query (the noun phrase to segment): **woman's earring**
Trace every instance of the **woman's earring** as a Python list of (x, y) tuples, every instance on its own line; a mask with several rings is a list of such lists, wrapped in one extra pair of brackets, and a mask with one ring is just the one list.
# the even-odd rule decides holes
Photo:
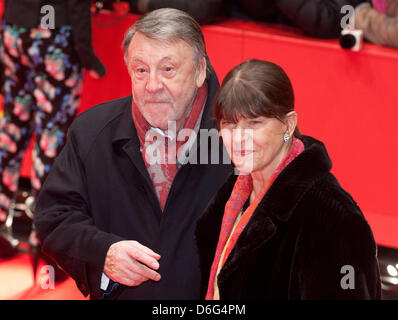
[(285, 143), (290, 139), (290, 135), (287, 133), (285, 133), (283, 138)]

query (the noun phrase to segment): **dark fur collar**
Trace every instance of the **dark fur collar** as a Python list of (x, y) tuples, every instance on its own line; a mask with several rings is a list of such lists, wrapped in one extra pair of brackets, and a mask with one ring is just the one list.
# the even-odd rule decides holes
[[(276, 233), (277, 225), (281, 222), (286, 222), (291, 216), (294, 210), (304, 195), (315, 183), (320, 178), (329, 173), (332, 163), (322, 142), (308, 136), (303, 136), (302, 140), (306, 149), (283, 170), (268, 191), (253, 214), (249, 223), (242, 233), (228, 259), (225, 264), (220, 277), (220, 281), (227, 276), (230, 271), (234, 269), (234, 264), (245, 255), (251, 253), (268, 241)], [(199, 220), (197, 226), (196, 238), (201, 248), (207, 248), (206, 255), (201, 257), (202, 261), (205, 265), (212, 261), (214, 256), (221, 227), (225, 204), (231, 193), (237, 176), (232, 174), (213, 200), (208, 209)]]

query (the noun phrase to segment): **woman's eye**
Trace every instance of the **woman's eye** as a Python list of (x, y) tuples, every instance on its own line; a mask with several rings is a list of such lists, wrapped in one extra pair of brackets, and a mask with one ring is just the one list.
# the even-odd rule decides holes
[(235, 123), (231, 121), (223, 120), (221, 123), (222, 126), (231, 126), (235, 125)]
[(263, 123), (259, 120), (252, 120), (248, 123), (251, 125), (257, 125)]

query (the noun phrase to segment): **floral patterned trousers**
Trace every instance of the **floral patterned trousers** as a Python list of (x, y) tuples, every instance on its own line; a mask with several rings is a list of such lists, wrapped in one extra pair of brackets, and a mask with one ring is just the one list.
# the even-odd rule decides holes
[(0, 224), (5, 219), (18, 187), (19, 175), (23, 154), (29, 145), (32, 135), (36, 137), (33, 152), (31, 179), (32, 192), (36, 196), (44, 181), (56, 156), (64, 145), (67, 130), (76, 114), (80, 99), (82, 80), (82, 73), (77, 53), (73, 48), (71, 26), (65, 26), (52, 30), (36, 28), (25, 28), (13, 25), (3, 24), (1, 34), (1, 57), (5, 75), (5, 79), (2, 91), (4, 95), (4, 114), (0, 121)]

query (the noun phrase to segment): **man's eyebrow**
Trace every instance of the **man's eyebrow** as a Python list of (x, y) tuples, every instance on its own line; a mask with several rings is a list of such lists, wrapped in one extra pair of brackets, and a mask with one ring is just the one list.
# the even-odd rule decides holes
[[(171, 61), (170, 60), (176, 63), (177, 61), (177, 57), (173, 55), (169, 56), (166, 56), (162, 58), (159, 62), (160, 63), (167, 61)], [(137, 62), (146, 64), (146, 62), (140, 57), (133, 57), (131, 60), (132, 63), (136, 63)]]
[(176, 61), (177, 59), (177, 57), (175, 56), (167, 56), (163, 58), (160, 60), (162, 62), (166, 60), (171, 60)]
[(142, 59), (135, 57), (131, 59), (132, 64), (133, 63), (138, 62), (145, 63)]

